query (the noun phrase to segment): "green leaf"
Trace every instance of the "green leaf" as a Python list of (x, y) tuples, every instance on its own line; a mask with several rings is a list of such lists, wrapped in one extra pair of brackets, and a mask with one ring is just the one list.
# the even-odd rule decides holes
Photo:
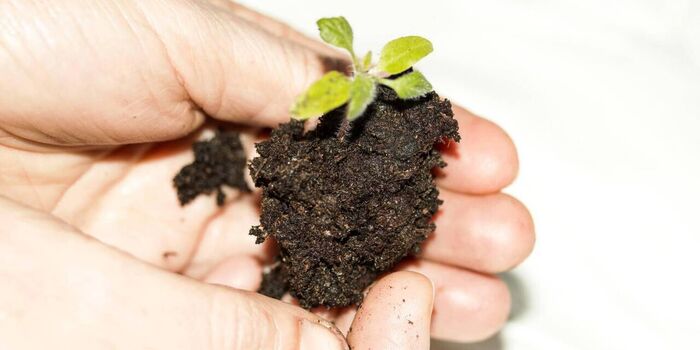
[(376, 93), (376, 82), (372, 77), (366, 74), (357, 74), (355, 77), (350, 86), (350, 98), (347, 109), (347, 119), (351, 121), (361, 116), (364, 112), (369, 104), (374, 100)]
[(321, 38), (327, 43), (337, 47), (346, 49), (352, 56), (353, 60), (355, 59), (353, 47), (353, 32), (351, 26), (343, 16), (337, 17), (323, 18), (318, 20), (317, 23)]
[(324, 114), (344, 104), (350, 97), (350, 79), (338, 71), (331, 71), (315, 82), (309, 87), (305, 93), (298, 97), (291, 110), (292, 118), (300, 120), (304, 120)]
[(395, 74), (400, 73), (408, 69), (421, 59), (433, 51), (432, 43), (427, 39), (417, 36), (406, 36), (391, 41), (385, 45), (381, 52), (378, 67), (380, 70), (389, 74)]
[(412, 72), (404, 75), (392, 80), (388, 79), (382, 79), (381, 83), (393, 89), (401, 99), (410, 99), (420, 97), (432, 91), (433, 89), (431, 85), (421, 73), (417, 71)]
[(370, 67), (372, 62), (372, 52), (370, 51), (368, 51), (364, 57), (363, 59), (362, 66), (363, 70), (365, 71), (369, 70)]

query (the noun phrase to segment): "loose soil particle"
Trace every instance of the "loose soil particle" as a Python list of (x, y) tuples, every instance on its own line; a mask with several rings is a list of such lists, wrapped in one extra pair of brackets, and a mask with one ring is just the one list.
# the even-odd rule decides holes
[(216, 201), (219, 206), (223, 205), (225, 198), (222, 187), (227, 186), (246, 192), (250, 191), (245, 181), (246, 156), (237, 132), (231, 131), (227, 132), (219, 132), (211, 139), (193, 143), (193, 149), (195, 158), (194, 162), (183, 167), (175, 177), (173, 181), (181, 205), (185, 205), (201, 194), (209, 194), (216, 192)]
[(268, 237), (275, 238), (280, 248), (278, 265), (264, 276), (261, 292), (278, 298), (287, 290), (306, 308), (322, 305), (336, 307), (360, 303), (362, 291), (383, 272), (391, 268), (404, 257), (418, 253), (420, 245), (435, 228), (431, 220), (441, 202), (431, 172), (433, 168), (446, 166), (434, 145), (450, 140), (459, 141), (457, 122), (453, 118), (450, 103), (433, 93), (417, 100), (401, 101), (392, 90), (379, 85), (377, 99), (341, 140), (336, 136), (343, 119), (343, 107), (322, 117), (316, 129), (305, 133), (303, 122), (292, 121), (273, 131), (270, 139), (256, 145), (259, 156), (251, 162), (250, 169), (256, 186), (263, 188), (261, 224), (250, 230), (260, 244)]

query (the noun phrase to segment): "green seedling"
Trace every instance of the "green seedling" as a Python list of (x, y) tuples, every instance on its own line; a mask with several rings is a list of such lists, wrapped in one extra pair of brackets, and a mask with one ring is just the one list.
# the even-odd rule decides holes
[(388, 42), (383, 48), (376, 66), (372, 61), (372, 51), (368, 52), (361, 58), (356, 55), (353, 46), (353, 32), (351, 26), (343, 16), (319, 19), (317, 23), (321, 38), (327, 43), (345, 50), (349, 53), (352, 59), (352, 75), (349, 77), (337, 71), (331, 71), (315, 82), (297, 100), (292, 107), (291, 114), (294, 119), (305, 120), (322, 115), (347, 103), (346, 112), (346, 121), (352, 121), (360, 117), (375, 99), (377, 84), (382, 84), (394, 90), (401, 99), (414, 99), (425, 95), (433, 90), (431, 85), (421, 73), (414, 70), (395, 79), (387, 78), (407, 70), (433, 50), (431, 41), (418, 36), (401, 37)]

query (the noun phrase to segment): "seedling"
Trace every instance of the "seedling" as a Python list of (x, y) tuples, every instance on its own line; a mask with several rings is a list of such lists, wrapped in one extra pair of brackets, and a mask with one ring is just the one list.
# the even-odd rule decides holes
[(431, 41), (418, 36), (406, 36), (392, 40), (384, 46), (376, 65), (372, 63), (372, 54), (370, 50), (361, 58), (356, 55), (353, 46), (353, 32), (351, 26), (343, 16), (319, 19), (317, 23), (321, 38), (327, 43), (345, 50), (349, 53), (352, 59), (352, 76), (348, 77), (337, 71), (331, 71), (315, 82), (297, 100), (292, 107), (291, 112), (293, 119), (305, 120), (325, 114), (347, 103), (346, 120), (352, 121), (360, 117), (374, 100), (376, 95), (377, 84), (382, 84), (394, 90), (401, 99), (414, 99), (425, 95), (433, 90), (431, 85), (421, 73), (415, 70), (391, 80), (389, 77), (406, 71), (433, 50)]

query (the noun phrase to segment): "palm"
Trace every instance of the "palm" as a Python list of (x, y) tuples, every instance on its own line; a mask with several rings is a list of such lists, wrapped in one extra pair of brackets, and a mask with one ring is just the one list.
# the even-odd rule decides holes
[[(247, 230), (257, 219), (255, 195), (232, 193), (224, 208), (217, 207), (212, 198), (201, 197), (186, 207), (179, 206), (172, 183), (172, 178), (182, 166), (192, 160), (191, 144), (199, 133), (174, 141), (124, 146), (98, 150), (76, 151), (54, 149), (52, 153), (34, 154), (17, 154), (16, 161), (27, 170), (23, 185), (51, 184), (52, 191), (47, 191), (45, 186), (38, 186), (36, 198), (30, 192), (21, 200), (36, 206), (40, 206), (90, 235), (159, 267), (200, 278), (227, 257), (245, 255), (262, 258), (265, 245), (256, 245), (247, 236)], [(243, 138), (250, 140), (250, 133)], [(54, 191), (58, 196), (50, 196)]]

